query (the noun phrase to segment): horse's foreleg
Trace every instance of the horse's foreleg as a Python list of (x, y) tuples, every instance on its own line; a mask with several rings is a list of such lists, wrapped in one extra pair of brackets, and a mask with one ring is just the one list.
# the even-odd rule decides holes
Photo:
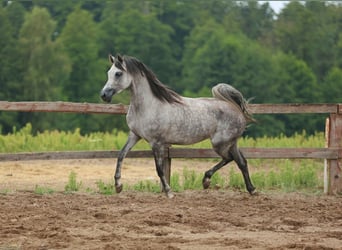
[(118, 156), (115, 174), (114, 178), (115, 180), (115, 184), (116, 192), (119, 193), (122, 191), (122, 185), (120, 181), (121, 177), (121, 169), (123, 160), (127, 154), (132, 148), (141, 138), (133, 133), (134, 132), (130, 132), (129, 136), (126, 143), (120, 152)]
[(152, 146), (152, 150), (154, 155), (155, 162), (157, 173), (160, 179), (163, 189), (163, 190), (168, 198), (173, 198), (173, 196), (174, 196), (168, 183), (164, 174), (164, 166), (166, 159), (167, 150), (168, 148), (164, 145), (157, 144), (153, 144)]
[(224, 159), (219, 162), (219, 163), (209, 170), (205, 172), (205, 174), (202, 181), (203, 188), (205, 189), (209, 188), (210, 184), (210, 179), (214, 173), (227, 164), (233, 160), (231, 159)]
[(237, 147), (236, 145), (232, 147), (231, 151), (232, 157), (233, 155), (234, 160), (237, 164), (243, 175), (244, 180), (246, 187), (248, 191), (251, 195), (256, 194), (256, 190), (252, 183), (250, 179), (248, 168), (247, 161), (241, 152)]

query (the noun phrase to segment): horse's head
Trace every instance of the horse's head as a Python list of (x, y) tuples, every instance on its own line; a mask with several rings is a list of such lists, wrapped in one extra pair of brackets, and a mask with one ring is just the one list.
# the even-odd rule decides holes
[(127, 72), (123, 58), (119, 55), (116, 57), (111, 56), (113, 55), (109, 55), (109, 59), (112, 64), (112, 65), (108, 72), (107, 71), (108, 79), (100, 94), (102, 99), (103, 100), (107, 102), (111, 101), (113, 95), (119, 93), (130, 86), (133, 80), (131, 75)]

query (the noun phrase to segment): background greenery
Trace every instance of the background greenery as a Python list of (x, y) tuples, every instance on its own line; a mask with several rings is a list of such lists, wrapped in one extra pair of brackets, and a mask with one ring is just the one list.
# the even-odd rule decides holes
[[(253, 103), (300, 103), (341, 102), (342, 90), (342, 5), (337, 2), (309, 1), (302, 3), (292, 0), (277, 16), (267, 3), (261, 4), (255, 1), (201, 0), (192, 1), (188, 0), (169, 1), (165, 0), (124, 0), (55, 1), (33, 0), (29, 1), (2, 1), (0, 8), (0, 100), (13, 101), (52, 101), (99, 102), (99, 92), (106, 81), (106, 72), (109, 67), (106, 55), (120, 53), (137, 57), (152, 69), (158, 76), (160, 80), (185, 96), (209, 96), (211, 87), (220, 82), (227, 82), (239, 89), (246, 98), (254, 98)], [(123, 116), (0, 112), (1, 133), (5, 134), (30, 122), (34, 133), (55, 129), (69, 131), (80, 128), (81, 135), (96, 131), (128, 130)], [(324, 115), (279, 115), (267, 116), (258, 116), (259, 123), (248, 128), (246, 135), (253, 136), (286, 134), (291, 135), (305, 129), (309, 135), (324, 129)], [(113, 98), (116, 103), (129, 103), (128, 93)]]
[[(27, 125), (19, 130), (14, 129), (11, 133), (4, 135), (0, 135), (0, 153), (36, 152), (57, 151), (75, 151), (79, 150), (84, 151), (89, 150), (120, 150), (126, 142), (128, 135), (127, 133), (115, 129), (110, 132), (95, 132), (83, 135), (80, 132), (80, 128), (73, 131), (67, 131), (47, 130), (43, 132), (39, 132), (33, 134), (32, 126), (29, 122)], [(296, 133), (290, 137), (281, 134), (275, 137), (265, 136), (257, 138), (247, 137), (239, 139), (239, 147), (254, 147), (275, 148), (279, 147), (302, 148), (323, 148), (325, 145), (325, 138), (324, 133), (320, 132), (313, 135), (308, 135), (305, 132), (301, 133)], [(188, 146), (192, 148), (211, 148), (210, 139)], [(150, 149), (149, 144), (141, 139), (134, 147), (135, 150), (145, 150)], [(179, 146), (184, 148), (185, 146)]]

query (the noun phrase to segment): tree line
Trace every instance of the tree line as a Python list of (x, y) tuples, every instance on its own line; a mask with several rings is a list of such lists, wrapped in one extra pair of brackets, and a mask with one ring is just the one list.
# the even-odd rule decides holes
[[(106, 73), (110, 65), (107, 60), (108, 53), (127, 54), (138, 58), (154, 71), (161, 81), (185, 96), (211, 96), (211, 87), (220, 82), (229, 83), (241, 91), (246, 98), (252, 98), (252, 103), (341, 103), (342, 91), (342, 6), (336, 2), (309, 1), (304, 3), (292, 0), (277, 15), (268, 4), (255, 1), (205, 0), (190, 1), (144, 0), (140, 1), (128, 0), (54, 1), (34, 0), (29, 1), (2, 1), (0, 8), (0, 100), (11, 101), (47, 101), (100, 102), (99, 93), (107, 78)], [(80, 127), (83, 134), (95, 131), (127, 130), (123, 116), (97, 115), (18, 113), (0, 112), (1, 133), (9, 133), (15, 127), (19, 128), (28, 122), (32, 123), (35, 132), (47, 129), (72, 130)], [(320, 115), (261, 115), (256, 117), (259, 123), (249, 126), (246, 133), (251, 136), (274, 135), (281, 133), (288, 135), (305, 130), (310, 134), (324, 129), (324, 116)], [(129, 104), (128, 92), (115, 97), (113, 102)]]

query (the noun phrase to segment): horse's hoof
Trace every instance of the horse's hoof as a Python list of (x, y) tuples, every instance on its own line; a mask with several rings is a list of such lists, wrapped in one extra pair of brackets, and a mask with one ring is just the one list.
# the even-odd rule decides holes
[(209, 178), (204, 178), (202, 182), (203, 186), (204, 189), (208, 189), (210, 185), (211, 182)]
[(170, 192), (166, 192), (166, 196), (170, 199), (174, 198), (174, 195), (172, 191), (168, 191)]
[(120, 193), (122, 191), (123, 187), (123, 186), (121, 183), (120, 185), (116, 185), (115, 187), (116, 191), (116, 193)]
[(251, 191), (250, 194), (250, 195), (255, 196), (259, 195), (259, 194), (256, 189), (255, 189)]

